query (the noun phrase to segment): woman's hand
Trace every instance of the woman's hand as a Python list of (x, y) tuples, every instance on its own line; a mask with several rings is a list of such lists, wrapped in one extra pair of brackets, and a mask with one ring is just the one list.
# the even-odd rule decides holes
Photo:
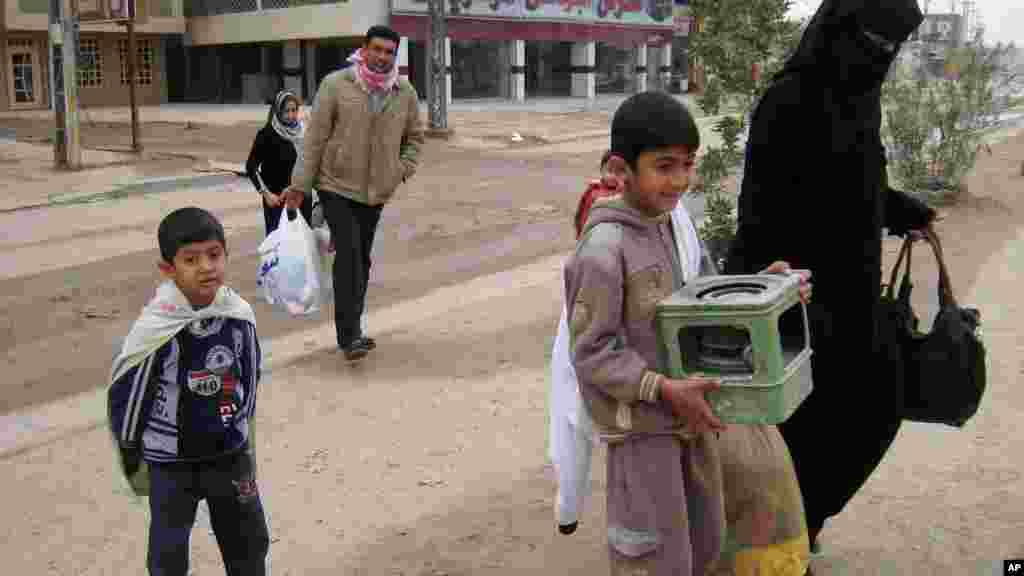
[(762, 274), (790, 274), (794, 273), (799, 274), (801, 278), (800, 293), (801, 300), (805, 304), (810, 303), (813, 289), (813, 285), (810, 283), (811, 273), (809, 270), (802, 270), (796, 271), (792, 270), (788, 262), (782, 261), (776, 261), (759, 273)]
[(264, 200), (269, 207), (275, 208), (280, 206), (282, 202), (282, 199), (280, 195), (274, 194), (269, 191), (264, 190), (262, 194)]

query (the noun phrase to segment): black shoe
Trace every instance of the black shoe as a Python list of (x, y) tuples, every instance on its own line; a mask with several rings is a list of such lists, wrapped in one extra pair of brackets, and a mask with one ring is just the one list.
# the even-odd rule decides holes
[(578, 526), (578, 522), (574, 522), (569, 524), (559, 524), (558, 527), (559, 532), (564, 535), (571, 535), (576, 531)]
[(362, 339), (357, 339), (347, 346), (342, 348), (346, 361), (353, 362), (361, 359), (367, 356), (369, 349), (366, 344)]
[(373, 351), (376, 347), (376, 342), (373, 338), (365, 337), (361, 337), (356, 340), (360, 342), (367, 348), (367, 350)]

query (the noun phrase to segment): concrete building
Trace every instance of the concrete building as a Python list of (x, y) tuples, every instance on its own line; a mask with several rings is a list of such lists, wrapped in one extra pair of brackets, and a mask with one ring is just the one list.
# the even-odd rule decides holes
[[(49, 0), (0, 0), (0, 92), (0, 110), (50, 108), (53, 90), (50, 71)], [(77, 5), (83, 20), (80, 30), (79, 90), (81, 106), (127, 105), (129, 99), (127, 67), (128, 43), (124, 28), (111, 24), (87, 24), (86, 19), (109, 15), (110, 0), (80, 0)], [(168, 99), (168, 84), (164, 69), (168, 47), (179, 41), (185, 27), (181, 0), (149, 0), (144, 10), (148, 15), (146, 21), (137, 26), (136, 69), (138, 103), (142, 105), (156, 104)]]
[[(592, 97), (598, 93), (635, 91), (657, 82), (668, 82), (672, 69), (674, 0), (449, 0), (448, 7), (448, 98), (503, 98), (519, 100), (534, 96)], [(375, 24), (388, 24), (403, 36), (398, 60), (401, 70), (425, 98), (428, 20), (426, 0), (350, 0), (342, 4), (317, 0), (187, 0), (186, 71), (169, 70), (170, 77), (184, 76), (184, 99), (229, 102), (262, 102), (276, 90), (286, 86), (309, 100), (323, 76), (344, 65), (348, 56), (359, 47), (366, 29)], [(675, 0), (683, 8), (687, 2)]]
[[(138, 0), (147, 3), (148, 21), (138, 26), (138, 103), (196, 101), (231, 103), (263, 103), (280, 88), (289, 88), (309, 101), (324, 75), (339, 68), (361, 44), (364, 32), (374, 24), (388, 24), (402, 35), (398, 65), (425, 98), (428, 18), (425, 0)], [(518, 100), (539, 96), (594, 97), (597, 93), (630, 92), (669, 85), (685, 76), (686, 35), (689, 29), (688, 0), (448, 0), (448, 99), (503, 98)], [(48, 0), (0, 0), (0, 56), (4, 65), (0, 73), (0, 109), (50, 107)], [(80, 90), (82, 106), (125, 105), (128, 100), (126, 65), (127, 43), (123, 27), (83, 24), (80, 33)], [(81, 3), (83, 15), (121, 0), (72, 0)]]
[[(650, 84), (667, 85), (672, 70), (673, 20), (673, 2), (668, 0), (501, 0), (486, 2), (467, 2), (463, 0), (450, 3), (454, 8), (448, 21), (448, 83), (451, 98), (491, 97), (518, 100), (536, 96), (558, 96), (591, 98), (600, 93), (630, 92), (646, 89)], [(411, 80), (418, 88), (425, 85), (427, 64), (425, 42), (429, 23), (425, 0), (392, 0), (391, 27), (407, 38), (402, 59)]]

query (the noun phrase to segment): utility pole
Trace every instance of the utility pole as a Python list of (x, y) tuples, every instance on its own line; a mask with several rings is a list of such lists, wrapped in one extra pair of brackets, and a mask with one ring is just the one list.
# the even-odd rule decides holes
[(49, 18), (50, 24), (50, 40), (53, 47), (51, 54), (54, 84), (54, 106), (56, 126), (54, 142), (54, 161), (57, 168), (78, 169), (81, 165), (78, 95), (78, 29), (77, 4), (72, 0), (70, 14), (65, 14), (63, 0), (50, 0)]
[(54, 86), (52, 103), (55, 114), (54, 161), (55, 168), (67, 167), (67, 152), (65, 140), (66, 131), (65, 126), (63, 67), (62, 56), (63, 39), (62, 18), (62, 0), (49, 0), (50, 52), (50, 59)]
[(447, 36), (445, 8), (445, 0), (428, 0), (429, 20), (430, 27), (427, 44), (429, 73), (427, 91), (429, 120), (428, 135), (441, 138), (449, 138), (452, 132), (448, 127), (447, 116), (447, 84), (446, 79), (447, 73), (446, 40)]
[(136, 70), (137, 50), (135, 32), (136, 2), (129, 0), (128, 5), (129, 12), (127, 23), (128, 49), (127, 70), (129, 85), (129, 92), (131, 127), (131, 147), (133, 152), (139, 153), (142, 149), (139, 139), (138, 117), (136, 95)]

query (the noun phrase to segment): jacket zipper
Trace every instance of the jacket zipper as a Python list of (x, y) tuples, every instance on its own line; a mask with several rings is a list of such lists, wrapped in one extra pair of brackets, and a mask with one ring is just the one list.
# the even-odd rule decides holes
[(372, 95), (368, 94), (367, 101), (367, 111), (371, 116), (371, 128), (369, 136), (369, 152), (367, 160), (364, 181), (364, 188), (367, 200), (367, 204), (371, 204), (370, 192), (370, 188), (372, 164), (372, 159), (374, 155), (374, 150), (373, 135), (375, 131), (377, 115), (372, 109), (371, 103)]

